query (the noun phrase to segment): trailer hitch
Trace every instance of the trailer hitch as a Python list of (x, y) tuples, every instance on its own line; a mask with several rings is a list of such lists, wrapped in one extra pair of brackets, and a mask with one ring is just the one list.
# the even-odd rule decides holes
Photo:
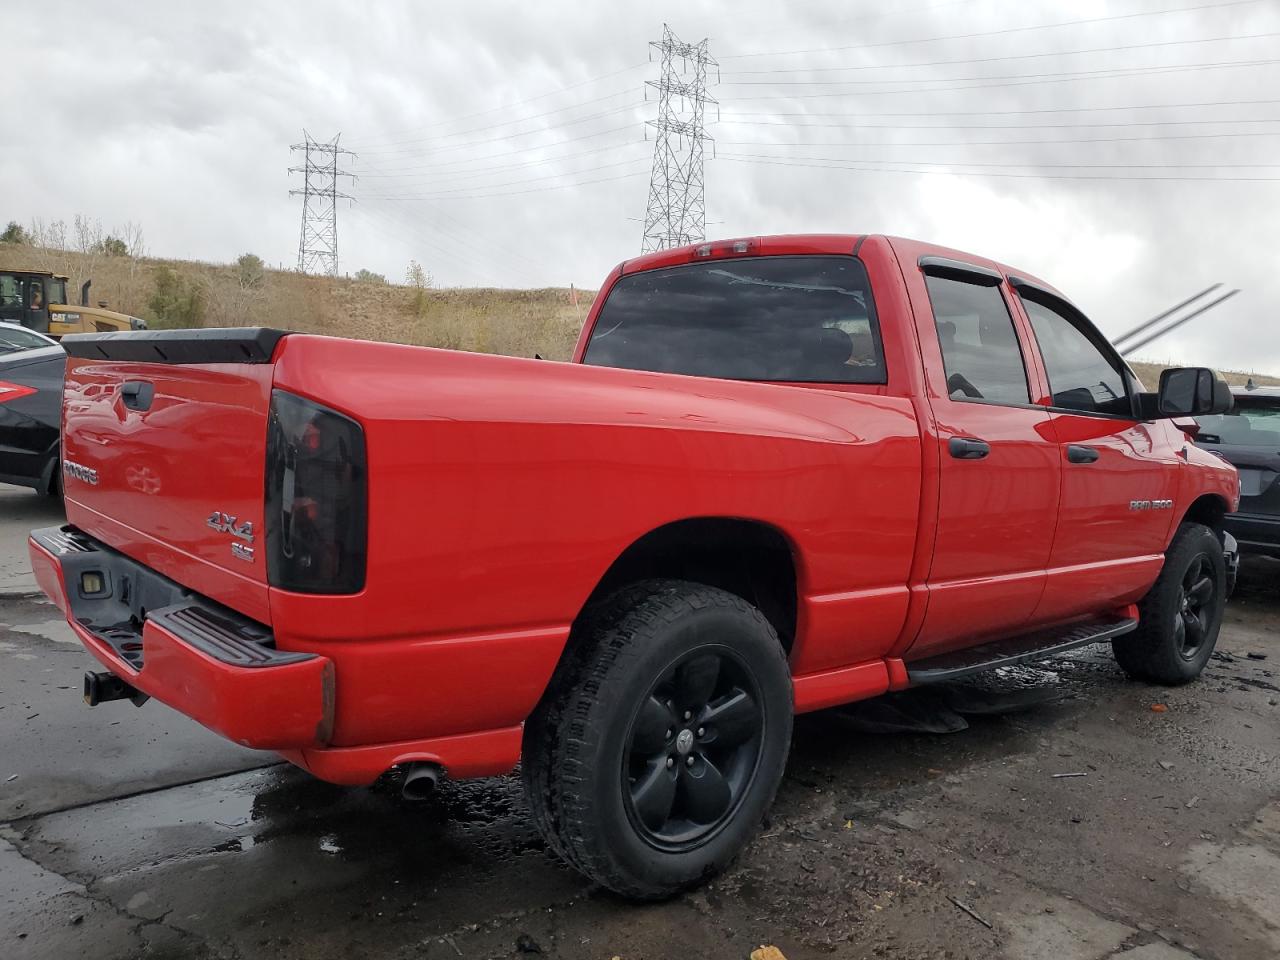
[(89, 706), (95, 706), (101, 703), (115, 700), (128, 699), (137, 707), (142, 706), (151, 696), (138, 690), (113, 673), (88, 671), (84, 674), (83, 687), (83, 700)]

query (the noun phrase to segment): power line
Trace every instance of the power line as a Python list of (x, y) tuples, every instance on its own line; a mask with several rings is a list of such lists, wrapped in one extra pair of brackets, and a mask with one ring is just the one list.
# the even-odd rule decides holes
[[(392, 216), (396, 208), (390, 207), (383, 210), (376, 206), (364, 206), (365, 213), (379, 213), (409, 230), (417, 240), (409, 241), (403, 236), (397, 237), (403, 242), (430, 247), (440, 255), (449, 259), (474, 276), (492, 280), (499, 275), (489, 272), (493, 263), (495, 251), (507, 252), (499, 245), (487, 241), (484, 247), (480, 247), (455, 233), (434, 224), (433, 231), (445, 239), (452, 242), (453, 246), (444, 246), (425, 232), (419, 219), (406, 220), (398, 215)], [(432, 221), (443, 219), (452, 223), (460, 230), (477, 235), (455, 219), (438, 210), (432, 210)], [(478, 254), (478, 260), (487, 265), (483, 273), (475, 269), (459, 247), (465, 247)], [(523, 273), (525, 283), (534, 277), (533, 273), (521, 267), (514, 265), (505, 272)], [(536, 269), (543, 269), (527, 259), (508, 252), (512, 259), (522, 259)]]
[(437, 180), (441, 179), (454, 180), (469, 179), (491, 173), (525, 168), (566, 161), (631, 147), (647, 145), (645, 141), (637, 139), (602, 146), (560, 156), (547, 157), (484, 167), (476, 167), (466, 163), (462, 171), (437, 171), (429, 166), (421, 168), (422, 173), (361, 172), (362, 180), (387, 179), (410, 180), (415, 178)]
[(1265, 32), (1252, 34), (1153, 42), (1062, 51), (1053, 51), (979, 58), (965, 58), (893, 64), (865, 64), (835, 67), (813, 67), (734, 71), (724, 71), (723, 77), (828, 72), (848, 72), (874, 70), (892, 70), (936, 66), (1004, 62), (1044, 58), (1115, 52), (1229, 41), (1280, 37), (1280, 32)]
[(588, 170), (570, 172), (570, 173), (559, 172), (523, 179), (482, 185), (435, 191), (430, 194), (416, 197), (404, 197), (370, 194), (361, 198), (365, 199), (439, 199), (452, 194), (463, 193), (477, 189), (492, 189), (560, 178), (578, 173), (594, 173), (595, 171), (616, 168), (620, 166), (631, 165), (642, 162), (644, 158), (635, 157), (613, 163), (597, 165)]
[(1162, 328), (1131, 345), (1120, 349), (1121, 356), (1128, 356), (1145, 346), (1169, 333), (1198, 316), (1212, 309), (1241, 292), (1239, 289), (1234, 289), (1208, 303), (1173, 321)]
[(813, 112), (809, 111), (793, 112), (734, 112), (722, 113), (720, 118), (738, 116), (856, 117), (927, 117), (1029, 115), (1092, 112), (1176, 109), (1210, 107), (1268, 105), (1280, 104), (1280, 99), (1262, 99), (1258, 100), (1228, 100), (1179, 103), (1110, 105), (1106, 106), (956, 111), (896, 112)]
[[(475, 146), (542, 134), (558, 129), (635, 110), (640, 104), (625, 104), (616, 108), (528, 131), (521, 131), (477, 140), (444, 144), (427, 152), (451, 151)], [(399, 149), (365, 151), (366, 154), (384, 156), (390, 154), (399, 154), (424, 152), (401, 148)]]
[(537, 270), (543, 270), (544, 266), (535, 262), (522, 254), (512, 250), (490, 239), (483, 239), (484, 247), (478, 247), (465, 238), (451, 233), (439, 224), (441, 220), (453, 225), (458, 231), (475, 236), (479, 239), (479, 235), (465, 224), (441, 210), (432, 209), (432, 220), (436, 230), (463, 246), (469, 247), (489, 260), (493, 251), (502, 252), (513, 260), (520, 260)]
[[(428, 162), (396, 167), (384, 167), (379, 170), (384, 173), (409, 172), (427, 170), (438, 170), (443, 167), (460, 167), (468, 168), (476, 161), (490, 160), (510, 156), (522, 156), (533, 150), (541, 150), (605, 136), (623, 131), (634, 131), (634, 124), (630, 123), (575, 137), (542, 144), (526, 145), (502, 152), (479, 157), (456, 160), (446, 160), (439, 163)], [(384, 162), (397, 162), (392, 159)]]
[(1126, 341), (1150, 328), (1162, 320), (1221, 287), (1223, 285), (1219, 282), (1213, 284), (1190, 297), (1167, 309), (1148, 320), (1112, 339), (1112, 345), (1118, 348)]
[[(648, 61), (638, 63), (525, 99), (450, 118), (446, 118), (426, 124), (400, 128), (398, 132), (408, 132), (413, 130), (432, 129), (439, 126), (518, 107), (597, 82), (615, 77), (640, 68), (648, 66)], [(375, 136), (374, 140), (380, 139)]]
[(696, 44), (683, 42), (664, 23), (662, 40), (650, 44), (660, 54), (662, 67), (660, 79), (650, 84), (659, 94), (657, 119), (651, 123), (656, 132), (641, 251), (652, 252), (702, 241), (705, 237), (705, 219), (704, 142), (709, 139), (703, 127), (706, 104), (716, 102), (706, 91), (708, 68), (719, 65), (709, 52), (709, 40), (705, 38)]
[[(1067, 83), (1088, 80), (1125, 78), (1236, 67), (1266, 66), (1280, 63), (1278, 58), (1252, 61), (1235, 61), (1177, 66), (1142, 68), (1128, 68), (1127, 72), (1123, 72), (1118, 68), (1112, 71), (1102, 71), (1107, 75), (1100, 75), (1096, 72), (1083, 72), (1059, 75), (1040, 75), (1032, 79), (1003, 80), (993, 83), (977, 83), (960, 86), (950, 85), (909, 89), (772, 94), (735, 98), (729, 102), (741, 102), (765, 100), (786, 100), (857, 96), (869, 96), (969, 91), (969, 90), (1024, 86), (1051, 83)], [(930, 81), (901, 81), (906, 82), (934, 82)], [(947, 82), (953, 85), (954, 79)]]
[(410, 202), (429, 200), (464, 200), (483, 199), (531, 194), (629, 179), (646, 175), (642, 171), (634, 173), (629, 173), (616, 176), (591, 180), (581, 181), (526, 190), (495, 193), (485, 193), (449, 196), (440, 196), (409, 198), (389, 198)]
[(899, 84), (948, 82), (984, 80), (1063, 78), (1085, 78), (1099, 74), (1138, 75), (1149, 72), (1161, 72), (1173, 69), (1220, 68), (1224, 67), (1268, 65), (1280, 62), (1274, 58), (1246, 60), (1125, 67), (1114, 67), (1035, 74), (978, 75), (951, 77), (931, 77), (915, 79), (827, 80), (743, 81), (725, 81), (730, 86), (842, 86), (861, 86), (871, 84)]
[(897, 163), (924, 166), (1029, 169), (1280, 169), (1280, 163), (1205, 162), (1119, 163), (1080, 162), (1045, 163), (1037, 161), (1009, 162), (932, 160), (912, 158), (868, 157), (861, 158), (839, 157), (783, 156), (776, 155), (731, 153), (718, 155), (717, 158), (754, 159), (774, 161), (810, 161), (816, 164), (830, 164), (832, 169), (847, 169), (853, 164)]
[(1280, 118), (1203, 119), (1195, 120), (1133, 121), (1102, 123), (1097, 122), (1045, 124), (885, 124), (808, 123), (757, 121), (741, 121), (721, 117), (718, 122), (722, 124), (745, 126), (781, 126), (796, 130), (810, 128), (816, 129), (919, 130), (1007, 130), (1105, 128), (1115, 127), (1209, 125), (1242, 124), (1269, 124), (1280, 123)]
[(495, 250), (513, 259), (522, 261), (526, 264), (538, 270), (545, 270), (547, 265), (536, 262), (523, 254), (495, 240), (490, 236), (482, 236), (476, 231), (442, 210), (437, 209), (432, 212), (436, 217), (454, 225), (459, 229), (477, 238), (480, 242), (481, 246), (462, 241), (469, 247), (486, 256)]
[[(510, 126), (582, 108), (626, 95), (634, 95), (639, 89), (633, 87), (601, 97), (572, 104), (538, 114), (528, 115), (497, 123), (426, 137), (376, 144), (376, 149), (368, 152), (384, 153), (393, 152), (410, 152), (387, 149), (406, 144), (433, 143), (464, 135)], [(566, 122), (539, 129), (553, 129), (573, 121)]]
[[(494, 275), (479, 269), (470, 261), (425, 235), (417, 224), (411, 224), (391, 215), (388, 211), (357, 205), (355, 209), (359, 215), (368, 219), (381, 234), (391, 236), (414, 249), (420, 247), (426, 247), (464, 272), (483, 282), (494, 279)], [(491, 260), (486, 258), (482, 262), (492, 264)], [(412, 236), (407, 236), (403, 231), (407, 231)], [(372, 223), (376, 219), (381, 223)]]
[(823, 47), (784, 51), (766, 51), (755, 53), (727, 55), (724, 60), (848, 51), (964, 39), (971, 39), (1098, 23), (1168, 15), (1172, 14), (1255, 4), (1266, 0), (1226, 0), (1226, 2), (1199, 5), (1153, 11), (1142, 11), (1131, 13), (1062, 21), (1052, 23), (1000, 29), (996, 30), (860, 44), (835, 47)]
[(340, 134), (325, 142), (315, 141), (304, 128), (304, 142), (290, 146), (291, 153), (301, 151), (303, 156), (303, 166), (289, 168), (289, 174), (303, 173), (303, 188), (289, 190), (290, 195), (299, 195), (303, 197), (298, 260), (298, 271), (305, 273), (318, 272), (336, 277), (338, 264), (337, 199), (352, 199), (349, 195), (338, 191), (339, 179), (345, 177), (354, 179), (354, 175), (338, 168), (340, 155), (356, 156), (351, 151), (338, 147)]
[(797, 167), (823, 169), (846, 169), (859, 172), (899, 173), (923, 175), (959, 176), (1010, 179), (1077, 180), (1120, 181), (1126, 182), (1139, 181), (1215, 182), (1232, 183), (1280, 182), (1280, 177), (1228, 177), (1143, 175), (1126, 176), (1091, 174), (1051, 174), (1029, 173), (1024, 174), (977, 171), (938, 170), (904, 167), (883, 166), (825, 165), (778, 160), (760, 160), (746, 155), (720, 154), (717, 159), (735, 162), (772, 166)]
[(1187, 134), (1158, 134), (1136, 137), (1069, 138), (1049, 139), (1015, 139), (975, 141), (909, 141), (869, 143), (865, 142), (827, 141), (719, 141), (726, 146), (784, 147), (892, 147), (915, 146), (946, 147), (1024, 145), (1049, 145), (1099, 143), (1147, 142), (1153, 141), (1267, 137), (1280, 136), (1280, 130), (1268, 131)]

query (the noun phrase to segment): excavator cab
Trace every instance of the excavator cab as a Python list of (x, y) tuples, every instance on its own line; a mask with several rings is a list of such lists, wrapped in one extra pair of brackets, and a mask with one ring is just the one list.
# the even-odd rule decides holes
[(51, 305), (63, 305), (67, 304), (66, 289), (67, 278), (47, 273), (0, 270), (0, 322), (19, 324), (47, 335), (50, 331)]
[(126, 331), (146, 329), (146, 323), (142, 319), (107, 309), (105, 301), (90, 307), (88, 297), (90, 281), (86, 281), (81, 290), (79, 306), (71, 305), (67, 295), (67, 277), (49, 273), (0, 269), (0, 323), (15, 323), (48, 335), (56, 339), (69, 333)]

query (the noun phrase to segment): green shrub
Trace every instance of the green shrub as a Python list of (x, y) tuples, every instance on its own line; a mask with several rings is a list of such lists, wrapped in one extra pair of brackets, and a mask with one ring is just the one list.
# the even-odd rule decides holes
[(147, 302), (148, 308), (152, 315), (149, 319), (151, 326), (160, 329), (198, 327), (202, 325), (205, 307), (203, 290), (198, 281), (183, 277), (170, 267), (162, 265), (155, 273), (153, 291)]
[(124, 240), (116, 236), (108, 235), (97, 244), (97, 252), (110, 257), (125, 257), (129, 255), (129, 248)]
[(31, 245), (32, 239), (30, 233), (15, 221), (10, 221), (4, 231), (0, 233), (0, 242), (24, 245)]
[(251, 253), (245, 253), (238, 258), (236, 262), (239, 283), (242, 289), (253, 289), (258, 287), (262, 284), (265, 274), (265, 265), (261, 258)]

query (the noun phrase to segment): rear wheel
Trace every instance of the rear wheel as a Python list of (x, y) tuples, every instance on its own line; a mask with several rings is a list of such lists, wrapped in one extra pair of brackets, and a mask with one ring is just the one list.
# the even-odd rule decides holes
[(792, 718), (791, 684), (785, 654), (772, 627), (754, 606), (723, 590), (681, 581), (651, 581), (620, 591), (588, 613), (548, 694), (526, 724), (523, 766), (526, 789), (536, 822), (555, 851), (595, 881), (624, 896), (658, 900), (698, 883), (723, 868), (752, 836), (777, 790), (789, 747)]
[(1113, 641), (1113, 651), (1120, 666), (1132, 677), (1168, 684), (1185, 683), (1198, 677), (1213, 651), (1221, 625), (1226, 595), (1226, 568), (1221, 540), (1207, 527), (1196, 523), (1184, 523), (1179, 528), (1166, 554), (1165, 564), (1157, 581), (1140, 603), (1140, 622), (1137, 631)]

